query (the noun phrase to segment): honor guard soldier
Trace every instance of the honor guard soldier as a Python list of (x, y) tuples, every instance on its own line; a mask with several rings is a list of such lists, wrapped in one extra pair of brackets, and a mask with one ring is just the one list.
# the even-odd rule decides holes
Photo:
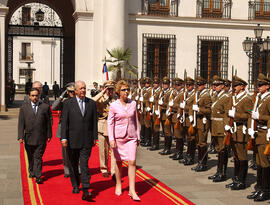
[(144, 144), (145, 142), (145, 128), (143, 112), (143, 105), (142, 101), (143, 102), (142, 98), (145, 88), (145, 82), (144, 78), (142, 78), (139, 80), (140, 84), (140, 88), (139, 92), (137, 96), (138, 96), (137, 104), (138, 116), (141, 127), (141, 134), (140, 132), (141, 138), (141, 144)]
[(218, 153), (218, 157), (217, 172), (213, 175), (208, 177), (208, 179), (213, 180), (213, 182), (218, 182), (225, 181), (226, 179), (226, 175), (228, 159), (228, 153), (226, 148), (224, 144), (223, 145), (224, 137), (224, 133), (225, 121), (224, 119), (226, 110), (229, 103), (229, 95), (225, 93), (224, 88), (225, 81), (221, 78), (218, 76), (213, 76), (213, 84), (215, 87), (215, 91), (218, 93), (214, 102), (212, 102), (211, 109), (211, 132), (212, 136), (216, 142), (216, 150)]
[[(152, 132), (152, 128), (151, 117), (148, 116), (150, 110), (146, 108), (150, 107), (149, 106), (149, 100), (151, 96), (152, 90), (151, 85), (152, 81), (149, 77), (145, 77), (145, 89), (142, 96), (143, 114), (144, 123), (145, 127), (145, 139), (144, 144), (142, 141), (141, 145), (145, 147), (150, 146), (151, 146)], [(147, 118), (149, 117), (150, 119)]]
[(137, 102), (138, 99), (136, 99), (137, 94), (138, 96), (139, 91), (138, 84), (138, 80), (137, 79), (133, 79), (132, 82), (133, 86), (129, 95), (129, 98), (132, 100)]
[(179, 160), (183, 158), (183, 149), (184, 145), (183, 138), (184, 134), (183, 133), (183, 127), (178, 118), (180, 118), (180, 115), (178, 115), (179, 105), (180, 107), (180, 102), (182, 102), (184, 98), (184, 82), (183, 80), (179, 78), (175, 78), (174, 81), (174, 86), (175, 88), (174, 93), (175, 91), (174, 97), (171, 101), (170, 99), (168, 110), (169, 109), (171, 121), (171, 128), (176, 139), (176, 151), (173, 155), (169, 156), (174, 160)]
[(196, 167), (191, 168), (197, 172), (206, 171), (207, 169), (207, 161), (208, 157), (207, 152), (207, 138), (210, 127), (211, 109), (211, 98), (207, 88), (206, 87), (206, 80), (199, 76), (196, 81), (197, 86), (196, 99), (197, 97), (196, 104), (193, 104), (192, 109), (189, 115), (196, 114), (196, 119), (194, 119), (194, 121), (196, 120), (195, 126), (196, 130), (196, 135), (198, 154), (198, 164)]
[[(99, 147), (100, 169), (103, 176), (104, 177), (109, 177), (108, 169), (109, 149), (110, 146), (109, 143), (107, 125), (107, 119), (109, 112), (109, 107), (111, 103), (115, 101), (117, 97), (114, 93), (115, 81), (110, 80), (104, 83), (104, 87), (105, 89), (103, 90), (94, 97), (92, 99), (96, 102), (98, 115), (98, 133)], [(112, 179), (116, 180), (115, 179), (115, 160), (112, 148), (111, 150), (111, 173)]]
[[(231, 145), (233, 153), (234, 163), (234, 175), (233, 182), (226, 185), (226, 188), (231, 188), (232, 190), (236, 190), (245, 189), (246, 185), (245, 185), (248, 167), (247, 153), (246, 146), (248, 141), (247, 128), (247, 122), (250, 116), (250, 110), (252, 110), (252, 100), (250, 96), (245, 89), (246, 89), (247, 82), (240, 78), (234, 75), (232, 84), (234, 91), (230, 95), (230, 101), (229, 105), (233, 105), (229, 109), (226, 117), (224, 121), (228, 123), (225, 126), (225, 131), (231, 133)], [(230, 121), (229, 116), (232, 120), (232, 127), (229, 123)]]
[(259, 74), (257, 82), (259, 94), (256, 97), (254, 108), (251, 115), (251, 119), (258, 125), (254, 126), (253, 122), (250, 123), (250, 128), (248, 129), (248, 133), (255, 141), (256, 160), (257, 168), (257, 190), (250, 195), (246, 197), (255, 201), (264, 201), (270, 199), (270, 161), (268, 153), (266, 153), (266, 148), (269, 143), (269, 136), (270, 134), (267, 129), (269, 129), (270, 111), (270, 94), (269, 90), (270, 86), (270, 81), (267, 77), (262, 74)]
[(151, 148), (148, 149), (151, 151), (158, 150), (159, 148), (159, 142), (160, 124), (159, 118), (160, 116), (159, 106), (158, 102), (161, 97), (162, 91), (161, 87), (160, 86), (160, 81), (158, 77), (154, 77), (153, 84), (153, 88), (151, 92), (151, 96), (149, 99), (149, 107), (147, 107), (147, 110), (149, 110), (149, 115), (151, 115), (152, 127), (153, 135), (153, 139)]
[[(211, 81), (211, 88), (209, 89), (209, 93), (211, 98), (211, 102), (214, 102), (217, 95), (216, 90), (215, 92), (215, 87), (212, 83)], [(209, 153), (211, 154), (215, 154), (217, 153), (215, 147), (216, 143), (214, 138), (212, 137), (212, 133), (211, 135), (211, 142), (209, 148)], [(210, 126), (211, 128), (211, 120), (210, 122)], [(211, 129), (210, 128), (210, 133), (211, 133)]]
[(168, 155), (171, 153), (172, 137), (172, 136), (165, 135), (166, 130), (167, 131), (164, 125), (167, 118), (166, 112), (168, 104), (169, 104), (170, 95), (172, 90), (170, 87), (170, 80), (168, 77), (164, 77), (162, 81), (162, 86), (163, 90), (158, 103), (159, 105), (161, 123), (164, 136), (164, 149), (158, 154), (164, 155)]
[(195, 138), (195, 134), (193, 133), (188, 133), (189, 128), (192, 126), (193, 126), (193, 117), (191, 114), (189, 117), (189, 112), (194, 102), (195, 92), (194, 88), (194, 84), (195, 82), (193, 78), (187, 77), (186, 80), (186, 96), (185, 100), (181, 103), (180, 104), (180, 108), (183, 109), (183, 114), (185, 119), (183, 123), (183, 126), (184, 132), (187, 138), (187, 151), (184, 158), (179, 161), (179, 163), (184, 163), (185, 166), (194, 164), (195, 151), (196, 145)]
[(228, 79), (227, 80), (226, 78), (225, 82), (224, 86), (225, 84), (224, 90), (227, 94), (231, 94), (232, 92), (231, 86), (232, 82)]

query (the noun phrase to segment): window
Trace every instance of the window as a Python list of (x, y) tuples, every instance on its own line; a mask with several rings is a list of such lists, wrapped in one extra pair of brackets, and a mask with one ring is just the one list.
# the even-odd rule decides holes
[(197, 66), (198, 74), (202, 77), (206, 79), (207, 79), (209, 83), (210, 81), (215, 74), (224, 78), (227, 78), (228, 74), (228, 38), (226, 37), (221, 37), (203, 36), (199, 36), (198, 38), (197, 59)]
[(143, 34), (143, 64), (142, 75), (143, 77), (148, 76), (146, 77), (154, 78), (156, 75), (160, 78), (167, 76), (171, 78), (175, 77), (175, 36), (173, 35), (146, 34), (145, 34)]
[(22, 25), (31, 25), (31, 7), (22, 7)]
[(256, 11), (256, 17), (261, 17), (259, 16), (264, 17), (270, 17), (270, 0), (256, 0), (255, 3), (256, 7), (255, 5)]
[(142, 14), (147, 15), (168, 16), (177, 16), (178, 14), (178, 1), (180, 0), (141, 0), (142, 2)]
[(22, 43), (21, 54), (21, 59), (24, 60), (30, 60), (32, 58), (31, 51), (31, 43)]
[(231, 0), (197, 0), (197, 17), (202, 18), (223, 18), (230, 19), (231, 17), (231, 7), (232, 3)]

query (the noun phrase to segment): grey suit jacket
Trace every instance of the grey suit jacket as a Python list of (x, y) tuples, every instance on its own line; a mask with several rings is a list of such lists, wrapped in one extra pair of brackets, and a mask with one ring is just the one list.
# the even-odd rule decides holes
[(50, 118), (51, 114), (50, 106), (45, 103), (39, 102), (37, 113), (35, 116), (31, 103), (32, 102), (25, 102), (21, 107), (20, 109), (18, 123), (18, 139), (23, 139), (27, 145), (38, 145), (46, 143), (47, 139), (52, 137), (52, 130)]

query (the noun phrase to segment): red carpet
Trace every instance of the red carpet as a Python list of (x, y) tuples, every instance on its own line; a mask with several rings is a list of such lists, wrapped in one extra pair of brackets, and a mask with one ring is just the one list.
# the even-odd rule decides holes
[[(90, 171), (92, 176), (90, 181), (91, 187), (90, 191), (93, 193), (92, 202), (86, 202), (81, 200), (82, 193), (78, 194), (72, 194), (72, 187), (69, 178), (64, 178), (61, 154), (61, 147), (59, 139), (54, 136), (51, 141), (47, 146), (43, 159), (44, 164), (42, 177), (44, 181), (44, 184), (39, 185), (35, 183), (33, 179), (28, 178), (28, 165), (25, 151), (23, 145), (21, 145), (21, 150), (20, 154), (21, 160), (21, 169), (24, 203), (34, 205), (36, 204), (41, 205), (52, 205), (56, 204), (59, 205), (66, 204), (64, 205), (87, 204), (91, 203), (100, 204), (106, 204), (106, 203), (119, 205), (126, 204), (138, 204), (138, 202), (133, 202), (128, 196), (128, 184), (127, 167), (123, 168), (122, 186), (123, 194), (119, 197), (114, 194), (114, 187), (115, 183), (109, 178), (103, 178), (100, 172), (99, 167), (98, 146), (93, 147), (89, 163)], [(194, 204), (165, 185), (141, 169), (138, 169), (136, 176), (136, 190), (141, 200), (140, 204)], [(55, 134), (58, 121), (55, 115), (54, 119), (53, 132)], [(127, 166), (125, 162), (123, 166)]]

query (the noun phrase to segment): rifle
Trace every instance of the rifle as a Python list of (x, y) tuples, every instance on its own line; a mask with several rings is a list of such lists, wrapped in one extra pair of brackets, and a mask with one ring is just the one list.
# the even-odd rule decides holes
[[(188, 129), (188, 132), (190, 136), (193, 135), (194, 135), (195, 131), (194, 132), (194, 128), (196, 125), (196, 118), (197, 114), (196, 111), (193, 111), (193, 125), (192, 123)], [(196, 89), (197, 87), (197, 73), (195, 68), (194, 73), (194, 78), (195, 82), (194, 89), (194, 105), (198, 104), (197, 103), (197, 98), (198, 98)]]
[[(254, 103), (253, 110), (251, 111), (256, 111), (259, 98), (258, 99), (257, 90), (257, 78), (255, 78), (254, 90), (253, 99), (253, 105)], [(254, 141), (255, 137), (253, 133), (253, 136), (252, 134), (248, 142), (246, 149), (249, 150), (254, 150)], [(251, 119), (251, 128), (254, 132), (256, 130), (254, 130), (257, 126), (257, 124), (255, 120), (253, 119)]]
[[(235, 100), (235, 96), (234, 81), (234, 76), (236, 76), (236, 72), (234, 75), (234, 66), (232, 66), (232, 89), (231, 100), (230, 109), (234, 109)], [(232, 133), (231, 132), (229, 129), (227, 132), (226, 130), (226, 135), (224, 139), (223, 144), (227, 145), (225, 146), (230, 146)], [(233, 125), (234, 120), (231, 116), (229, 119), (229, 126), (232, 127)]]
[[(152, 111), (153, 107), (153, 102), (150, 102), (149, 106), (151, 110), (151, 111), (148, 112), (147, 116), (147, 120), (151, 121), (149, 120), (151, 120), (151, 116), (150, 112)], [(153, 95), (153, 87), (151, 91), (150, 97), (149, 100)]]

